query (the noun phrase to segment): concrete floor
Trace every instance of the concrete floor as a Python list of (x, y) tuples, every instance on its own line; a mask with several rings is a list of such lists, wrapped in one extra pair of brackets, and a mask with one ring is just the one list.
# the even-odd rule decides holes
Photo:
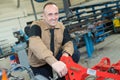
[[(79, 49), (81, 53), (81, 57), (79, 63), (81, 65), (85, 67), (88, 67), (89, 68), (93, 66), (98, 63), (101, 59), (101, 58), (106, 57), (110, 58), (111, 62), (112, 63), (116, 63), (119, 59), (120, 61), (120, 34), (113, 34), (109, 36), (102, 42), (101, 42), (98, 44), (94, 46), (95, 50), (91, 58), (87, 58), (87, 55), (85, 47)], [(8, 68), (9, 70), (10, 66), (10, 63), (9, 58), (3, 58), (5, 59), (1, 59), (0, 62), (0, 67), (4, 68)], [(28, 78), (28, 74), (26, 76), (26, 72), (22, 74), (23, 77), (23, 74), (26, 78), (27, 77), (25, 80), (30, 80)]]
[[(120, 53), (120, 34), (113, 34), (107, 37), (106, 38), (103, 42), (101, 42), (98, 44), (97, 44), (94, 46), (95, 50), (91, 58), (87, 58), (87, 53), (85, 52), (85, 48), (81, 48), (79, 49), (81, 52), (81, 58), (79, 64), (80, 64), (86, 67), (91, 67), (98, 63), (103, 57), (107, 57), (110, 58), (111, 62), (111, 63), (115, 63), (120, 60), (120, 55), (119, 57)], [(85, 62), (86, 62), (87, 60), (88, 64), (87, 66)], [(84, 53), (86, 54), (83, 54)]]

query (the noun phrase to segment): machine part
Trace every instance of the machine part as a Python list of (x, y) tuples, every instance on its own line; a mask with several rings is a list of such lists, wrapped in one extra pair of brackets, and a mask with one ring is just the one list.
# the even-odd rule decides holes
[[(80, 65), (75, 63), (75, 61), (74, 63), (72, 59), (69, 55), (69, 57), (62, 56), (60, 60), (62, 61), (67, 65), (68, 71), (67, 75), (65, 77), (66, 80), (86, 80), (87, 78), (91, 78), (87, 76), (94, 76), (97, 78), (94, 80), (108, 80), (106, 79), (113, 80), (120, 80), (120, 61), (115, 64), (110, 65), (112, 64), (110, 64), (110, 59), (106, 57), (105, 57), (96, 65), (91, 68), (84, 68), (84, 67)], [(109, 68), (110, 70), (112, 66), (113, 67), (112, 69), (112, 73), (108, 72)], [(114, 72), (116, 73), (113, 73)]]
[(8, 80), (7, 73), (5, 70), (2, 70), (2, 80)]
[(96, 80), (96, 76), (88, 76), (84, 79), (87, 80)]
[[(27, 50), (25, 49), (29, 46), (28, 45), (27, 43), (29, 38), (28, 37), (22, 30), (18, 30), (20, 31), (14, 31), (13, 33), (16, 39), (17, 37), (18, 41), (17, 40), (16, 45), (13, 45), (12, 47), (13, 51), (12, 49), (13, 53), (17, 53), (18, 55), (18, 59), (21, 65), (25, 66), (25, 67), (29, 68), (29, 64), (27, 54)], [(24, 56), (23, 57), (23, 55), (24, 55)]]
[(18, 44), (22, 42), (27, 42), (29, 38), (28, 37), (21, 29), (18, 31), (14, 31), (13, 33), (14, 37), (18, 39), (18, 42), (15, 43)]
[(36, 75), (35, 78), (35, 80), (48, 80), (48, 79), (41, 75)]
[(1, 80), (2, 76), (2, 70), (0, 70), (0, 80)]
[[(17, 64), (17, 65), (8, 70), (4, 69), (0, 70), (0, 80), (10, 80), (8, 79), (13, 80), (24, 80), (26, 79), (22, 76), (14, 76), (12, 73), (19, 70), (19, 71), (23, 71), (26, 70), (30, 78), (30, 80), (48, 80), (48, 79), (41, 75), (36, 75), (35, 77), (31, 69), (29, 68), (27, 68), (19, 64)], [(57, 80), (58, 77), (54, 77), (56, 78), (50, 78), (50, 80)]]
[(108, 71), (108, 72), (115, 74), (119, 72), (113, 68), (115, 67), (111, 67)]
[(120, 17), (116, 18), (113, 20), (114, 27), (117, 28), (115, 27), (120, 27)]
[(26, 70), (29, 75), (30, 79), (31, 80), (38, 80), (36, 79), (35, 78), (35, 77), (32, 71), (31, 70), (31, 69), (25, 67), (19, 64), (17, 64), (17, 65), (13, 67), (9, 70), (8, 69), (8, 73), (7, 71), (8, 78), (12, 77), (16, 80), (24, 80), (24, 78), (20, 77), (16, 77), (11, 74), (11, 73), (17, 69), (19, 69)]
[[(20, 43), (14, 46), (13, 47), (13, 48), (18, 55), (19, 60), (21, 65), (25, 66), (25, 67), (29, 68), (29, 63), (26, 50), (27, 45), (26, 42), (22, 42), (24, 43)], [(24, 55), (24, 56), (23, 57), (23, 55)]]

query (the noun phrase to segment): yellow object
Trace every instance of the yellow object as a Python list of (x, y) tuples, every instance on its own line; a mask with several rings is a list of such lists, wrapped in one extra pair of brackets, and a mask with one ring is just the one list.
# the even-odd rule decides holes
[(2, 70), (2, 80), (8, 80), (7, 74), (5, 70)]
[(120, 19), (114, 19), (113, 21), (114, 27), (120, 27)]

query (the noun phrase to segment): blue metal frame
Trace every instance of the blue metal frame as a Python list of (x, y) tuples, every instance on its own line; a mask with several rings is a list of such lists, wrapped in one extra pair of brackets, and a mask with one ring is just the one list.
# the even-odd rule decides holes
[(83, 35), (85, 42), (88, 55), (89, 58), (92, 57), (92, 53), (94, 52), (94, 47), (93, 42), (91, 36), (91, 32), (89, 32)]

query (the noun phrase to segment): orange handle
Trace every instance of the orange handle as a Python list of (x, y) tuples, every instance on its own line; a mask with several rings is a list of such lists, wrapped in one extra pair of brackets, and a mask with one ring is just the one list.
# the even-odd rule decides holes
[(2, 80), (8, 80), (7, 74), (5, 70), (2, 70)]

